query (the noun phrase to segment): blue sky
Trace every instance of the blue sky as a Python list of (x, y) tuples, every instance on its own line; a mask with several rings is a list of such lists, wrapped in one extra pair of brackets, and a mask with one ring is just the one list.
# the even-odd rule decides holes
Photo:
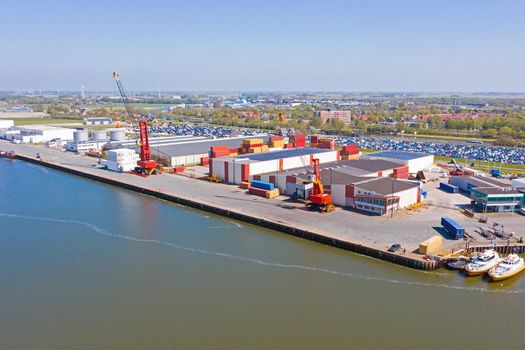
[(122, 1), (46, 1), (2, 0), (0, 67), (0, 89), (78, 89), (82, 83), (87, 89), (113, 90), (111, 72), (118, 69), (128, 90), (166, 90), (291, 91), (525, 91), (525, 2), (520, 0), (487, 1), (483, 0), (397, 1), (378, 0), (360, 1)]

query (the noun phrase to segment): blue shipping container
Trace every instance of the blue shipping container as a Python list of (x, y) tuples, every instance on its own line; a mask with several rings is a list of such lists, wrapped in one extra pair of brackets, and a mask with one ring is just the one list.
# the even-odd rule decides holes
[(457, 186), (446, 183), (441, 182), (439, 188), (444, 191), (450, 193), (457, 193), (459, 192), (459, 188)]
[(257, 188), (267, 190), (273, 190), (274, 188), (274, 184), (269, 182), (258, 180), (253, 180), (251, 184), (251, 186)]
[(492, 169), (491, 171), (491, 175), (494, 177), (499, 177), (500, 175), (500, 170), (498, 169)]
[(458, 239), (463, 237), (465, 232), (463, 227), (456, 222), (454, 220), (447, 217), (442, 217), (441, 220), (441, 224), (447, 231), (448, 232), (453, 235), (455, 239)]

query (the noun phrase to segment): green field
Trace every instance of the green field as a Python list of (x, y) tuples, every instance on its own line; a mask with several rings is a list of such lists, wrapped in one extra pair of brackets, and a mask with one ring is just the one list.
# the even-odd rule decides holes
[[(478, 170), (489, 172), (494, 168), (501, 169), (501, 172), (507, 174), (518, 174), (525, 175), (525, 165), (514, 164), (510, 164), (497, 162), (489, 162), (476, 160), (472, 160), (457, 158), (456, 160), (460, 165), (464, 165)], [(443, 161), (450, 162), (451, 158), (449, 157), (435, 156), (435, 160), (439, 161)], [(474, 165), (472, 166), (472, 162)]]
[(13, 119), (14, 121), (14, 125), (17, 126), (29, 125), (38, 124), (62, 124), (81, 123), (82, 121), (78, 119), (68, 119), (46, 118), (16, 118), (18, 119)]

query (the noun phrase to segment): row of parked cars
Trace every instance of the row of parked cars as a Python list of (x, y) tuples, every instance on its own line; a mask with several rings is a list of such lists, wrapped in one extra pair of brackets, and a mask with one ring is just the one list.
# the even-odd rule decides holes
[(261, 134), (257, 130), (247, 129), (236, 129), (225, 127), (220, 127), (205, 125), (197, 125), (179, 124), (181, 125), (173, 124), (175, 125), (163, 126), (151, 126), (149, 129), (150, 133), (154, 133), (167, 134), (181, 136), (203, 136), (213, 138), (219, 138), (237, 136), (255, 136)]
[(525, 164), (525, 149), (519, 148), (493, 146), (482, 144), (441, 143), (437, 142), (400, 140), (383, 139), (367, 137), (335, 137), (337, 145), (343, 145), (353, 143), (357, 144), (361, 148), (369, 149), (402, 151), (431, 154), (438, 156), (443, 156), (453, 158), (461, 158), (494, 162), (500, 162), (516, 164)]
[[(525, 164), (525, 149), (519, 148), (503, 147), (493, 146), (482, 144), (468, 144), (422, 141), (384, 139), (369, 137), (348, 137), (334, 136), (337, 145), (343, 145), (355, 143), (361, 148), (369, 149), (402, 151), (431, 154), (438, 156), (443, 156), (453, 158), (465, 158), (465, 159), (500, 162), (516, 164)], [(205, 125), (174, 124), (167, 126), (154, 126), (150, 127), (150, 132), (155, 133), (190, 136), (203, 136), (213, 138), (219, 138), (237, 136), (254, 136), (262, 134), (257, 130), (249, 129), (235, 129), (231, 128)]]

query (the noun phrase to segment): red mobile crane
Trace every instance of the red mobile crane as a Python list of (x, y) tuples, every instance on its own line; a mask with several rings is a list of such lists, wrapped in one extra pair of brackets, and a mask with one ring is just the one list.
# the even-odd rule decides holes
[(309, 199), (306, 204), (312, 206), (318, 207), (321, 212), (328, 212), (333, 211), (332, 197), (331, 194), (325, 193), (320, 174), (320, 163), (318, 158), (313, 158), (313, 178), (311, 179), (313, 184), (313, 192), (309, 195)]
[(149, 142), (148, 129), (147, 122), (143, 116), (135, 117), (131, 109), (127, 95), (117, 72), (113, 72), (113, 76), (124, 104), (130, 123), (132, 123), (138, 119), (140, 142), (140, 160), (136, 162), (138, 166), (135, 168), (135, 172), (140, 175), (152, 175), (162, 172), (156, 161), (151, 159), (151, 154)]
[[(304, 201), (307, 207), (316, 207), (321, 213), (335, 211), (332, 202), (332, 198), (331, 194), (325, 193), (320, 174), (320, 162), (318, 158), (313, 158), (312, 163), (310, 165), (300, 148), (296, 148), (298, 154), (307, 171), (308, 176), (308, 181), (313, 184), (313, 188), (312, 193), (308, 196), (308, 200)], [(289, 142), (295, 144), (295, 135), (290, 129), (288, 132)]]

